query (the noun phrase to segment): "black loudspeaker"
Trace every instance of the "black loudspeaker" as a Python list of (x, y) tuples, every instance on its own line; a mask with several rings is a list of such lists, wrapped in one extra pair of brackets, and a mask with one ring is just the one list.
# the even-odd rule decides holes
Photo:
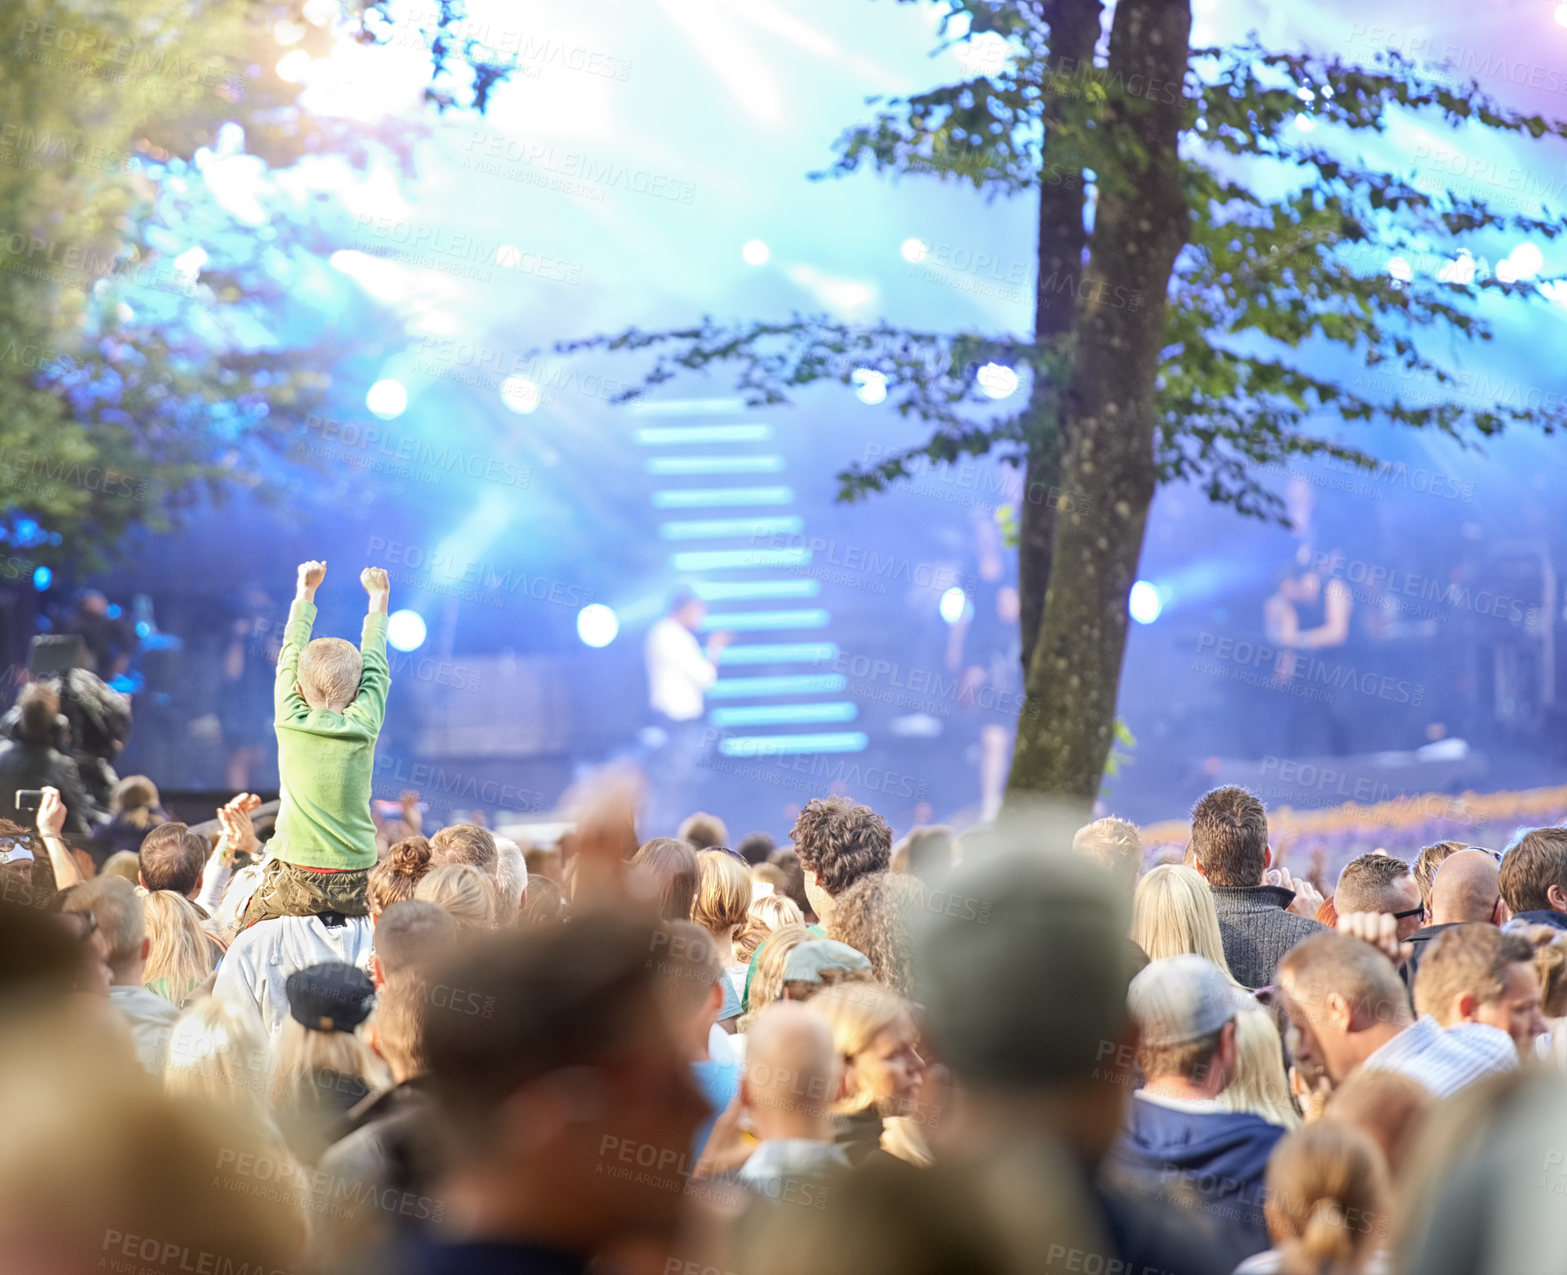
[(46, 634), (32, 637), (29, 650), (28, 669), (34, 677), (63, 674), (75, 668), (90, 669), (93, 662), (83, 638), (79, 635), (60, 635)]

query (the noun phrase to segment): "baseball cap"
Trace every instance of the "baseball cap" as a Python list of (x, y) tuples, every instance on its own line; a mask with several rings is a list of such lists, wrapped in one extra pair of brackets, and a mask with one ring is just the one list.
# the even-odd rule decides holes
[(1214, 962), (1197, 954), (1183, 954), (1153, 961), (1132, 980), (1128, 992), (1128, 1006), (1140, 1030), (1143, 1043), (1156, 1048), (1182, 1044), (1215, 1032), (1254, 1002)]
[(351, 1032), (368, 1017), (375, 988), (370, 976), (356, 966), (341, 962), (326, 962), (297, 971), (286, 978), (285, 989), (291, 1016), (309, 1030)]
[(819, 982), (824, 972), (830, 969), (836, 969), (868, 973), (872, 968), (870, 960), (857, 950), (842, 942), (828, 939), (803, 941), (786, 956), (783, 978), (785, 982)]

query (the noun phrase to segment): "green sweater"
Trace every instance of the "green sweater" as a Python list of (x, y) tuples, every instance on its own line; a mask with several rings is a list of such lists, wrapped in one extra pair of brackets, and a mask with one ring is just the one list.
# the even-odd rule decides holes
[(309, 641), (317, 607), (297, 598), (291, 608), (278, 661), (274, 699), (281, 793), (273, 840), (277, 858), (307, 868), (367, 869), (377, 864), (376, 831), (370, 812), (375, 745), (384, 717), (390, 678), (386, 650), (387, 615), (373, 611), (365, 616), (360, 649), (363, 667), (358, 695), (341, 713), (309, 707), (297, 690), (297, 670), (302, 651)]

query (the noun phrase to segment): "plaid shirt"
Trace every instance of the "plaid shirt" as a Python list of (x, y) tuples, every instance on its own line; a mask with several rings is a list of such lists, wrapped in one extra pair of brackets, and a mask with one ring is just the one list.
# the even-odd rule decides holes
[(1446, 1097), (1486, 1075), (1514, 1070), (1520, 1065), (1512, 1038), (1498, 1028), (1476, 1023), (1462, 1023), (1445, 1030), (1430, 1016), (1423, 1016), (1367, 1057), (1362, 1065), (1365, 1069), (1389, 1071), (1405, 1075), (1424, 1085), (1436, 1098)]

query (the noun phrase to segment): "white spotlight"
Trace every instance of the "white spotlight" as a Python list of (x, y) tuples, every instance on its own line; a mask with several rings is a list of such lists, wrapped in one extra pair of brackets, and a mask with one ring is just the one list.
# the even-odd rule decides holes
[(582, 608), (578, 614), (576, 624), (580, 639), (587, 645), (594, 648), (602, 648), (612, 642), (618, 634), (618, 618), (613, 610), (605, 604), (593, 603)]
[(382, 379), (372, 385), (366, 395), (366, 406), (375, 415), (382, 419), (390, 420), (400, 416), (406, 408), (408, 399), (407, 392), (402, 383), (394, 379)]
[(1138, 580), (1131, 588), (1128, 601), (1128, 608), (1131, 618), (1140, 624), (1146, 625), (1151, 624), (1158, 618), (1163, 608), (1163, 600), (1156, 586), (1147, 581)]
[(413, 651), (423, 644), (427, 635), (426, 623), (420, 614), (410, 609), (401, 609), (391, 614), (388, 619), (387, 632), (387, 643), (398, 651)]
[(518, 414), (528, 414), (536, 410), (541, 402), (541, 392), (537, 384), (528, 378), (520, 375), (514, 375), (507, 378), (501, 385), (501, 394), (506, 406), (512, 411)]
[(766, 264), (770, 259), (771, 254), (769, 246), (763, 241), (755, 239), (746, 242), (742, 247), (741, 253), (743, 259), (748, 265), (759, 266)]

